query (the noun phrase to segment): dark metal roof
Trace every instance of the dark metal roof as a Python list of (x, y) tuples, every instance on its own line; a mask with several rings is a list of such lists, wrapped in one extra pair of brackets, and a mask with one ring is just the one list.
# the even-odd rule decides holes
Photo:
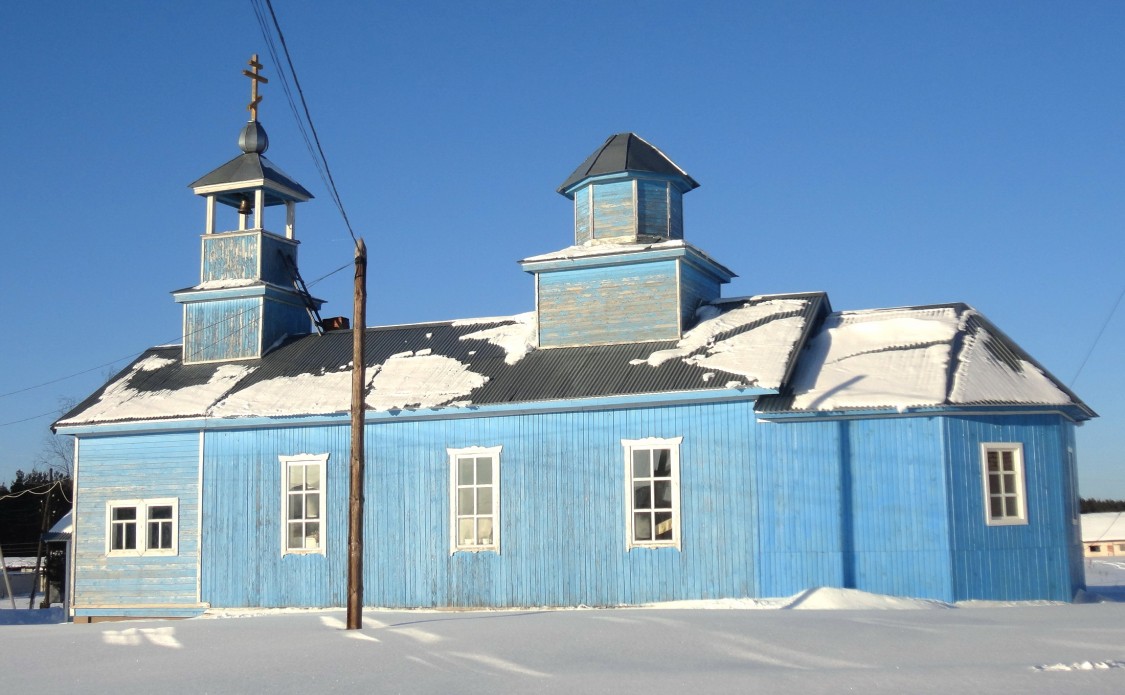
[[(389, 361), (404, 354), (440, 356), (459, 363), (471, 373), (484, 377), (483, 383), (442, 403), (450, 404), (494, 405), (695, 391), (725, 390), (733, 383), (751, 386), (745, 376), (694, 363), (686, 357), (706, 352), (706, 345), (684, 353), (684, 359), (667, 359), (654, 366), (646, 361), (655, 352), (677, 348), (678, 341), (668, 341), (529, 350), (517, 358), (478, 333), (521, 325), (516, 317), (372, 328), (368, 330), (365, 359), (368, 368), (384, 368)], [(179, 345), (152, 348), (58, 421), (68, 425), (207, 416), (213, 405), (231, 397), (253, 408), (249, 390), (258, 384), (281, 378), (324, 375), (346, 369), (351, 362), (352, 334), (348, 329), (292, 338), (260, 359), (221, 363), (183, 365)], [(801, 309), (738, 325), (713, 337), (716, 342), (760, 327), (769, 321), (802, 315), (806, 318), (802, 336), (785, 348), (772, 348), (754, 358), (765, 364), (780, 364), (788, 375), (799, 347), (828, 303), (823, 294), (786, 295), (784, 299), (801, 301)], [(247, 371), (228, 386), (211, 392), (209, 402), (200, 402), (198, 389), (210, 388), (222, 374), (218, 370), (245, 367)], [(771, 298), (755, 297), (716, 303), (711, 311), (719, 317), (744, 306), (767, 302)], [(155, 396), (154, 408), (139, 415), (135, 403)], [(118, 400), (123, 392), (136, 395), (121, 400), (124, 409), (101, 402)], [(177, 402), (177, 394), (192, 389), (197, 392)], [(318, 415), (327, 413), (296, 410), (290, 414)], [(427, 394), (424, 382), (418, 385), (419, 393)], [(405, 402), (404, 409), (419, 405)]]
[(692, 190), (700, 185), (665, 155), (649, 143), (632, 132), (612, 135), (597, 149), (558, 187), (557, 191), (564, 195), (570, 187), (588, 177), (628, 171), (650, 172), (681, 177)]
[[(373, 408), (392, 411), (467, 406), (544, 403), (623, 396), (728, 390), (733, 385), (781, 388), (780, 396), (759, 396), (757, 408), (761, 414), (831, 413), (796, 409), (788, 385), (801, 380), (795, 370), (818, 370), (805, 347), (837, 321), (823, 292), (721, 300), (705, 307), (706, 343), (689, 340), (519, 350), (494, 334), (531, 338), (533, 327), (524, 316), (369, 328), (364, 362), (375, 379), (369, 398), (387, 394), (406, 400)], [(259, 359), (207, 364), (183, 365), (180, 346), (153, 347), (55, 424), (67, 426), (207, 417), (273, 417), (330, 415), (347, 411), (348, 380), (334, 381), (351, 365), (352, 331), (342, 330), (292, 338)], [(933, 314), (937, 309), (955, 317), (949, 364), (935, 363), (932, 378), (946, 384), (944, 401), (918, 403), (916, 408), (1001, 407), (1061, 407), (1078, 420), (1093, 417), (1095, 413), (992, 324), (964, 304), (885, 310), (888, 315)], [(707, 364), (712, 348), (721, 345), (743, 351), (739, 360), (772, 375), (766, 383)], [(1036, 390), (1021, 390), (1022, 375), (1038, 370), (1071, 400), (1065, 404), (1036, 400)], [(403, 390), (384, 392), (378, 376), (409, 364), (421, 369), (396, 373)], [(771, 323), (802, 318), (800, 331), (779, 344)], [(906, 335), (888, 334), (886, 351), (925, 349)], [(333, 401), (306, 399), (304, 390), (329, 388)], [(471, 377), (464, 388), (449, 388), (449, 372)], [(847, 411), (886, 410), (884, 403), (850, 405)], [(881, 320), (877, 312), (843, 312)], [(755, 332), (774, 338), (756, 343)], [(994, 400), (978, 398), (982, 394), (998, 394)], [(730, 340), (746, 333), (749, 341)]]
[[(300, 196), (300, 200), (312, 199), (312, 194), (264, 156), (255, 152), (248, 152), (238, 156), (197, 180), (188, 186), (193, 189), (201, 187), (263, 180), (286, 187)], [(235, 190), (227, 194), (218, 193), (215, 198), (223, 203), (237, 208), (242, 198)], [(266, 206), (284, 204), (288, 198), (278, 195), (266, 187)]]

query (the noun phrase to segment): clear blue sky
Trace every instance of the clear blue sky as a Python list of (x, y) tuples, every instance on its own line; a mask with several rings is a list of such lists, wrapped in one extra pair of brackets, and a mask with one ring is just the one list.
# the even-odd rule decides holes
[[(318, 3), (277, 0), (276, 8), (346, 209), (371, 249), (370, 323), (398, 323), (523, 312), (533, 308), (533, 286), (514, 261), (572, 243), (572, 206), (553, 190), (610, 133), (632, 130), (657, 145), (703, 185), (685, 198), (685, 236), (739, 274), (727, 296), (825, 289), (837, 310), (961, 301), (976, 307), (1069, 385), (1124, 288), (1125, 3), (1115, 2), (478, 2)], [(270, 62), (249, 0), (222, 2), (14, 3), (5, 8), (0, 40), (0, 199), (2, 207), (0, 394), (89, 370), (88, 374), (0, 398), (0, 424), (51, 412), (61, 399), (86, 397), (116, 368), (150, 345), (179, 341), (182, 316), (169, 291), (196, 284), (205, 205), (185, 186), (235, 155), (249, 90), (240, 70), (254, 51)], [(1117, 311), (1073, 388), (1103, 416), (1078, 430), (1082, 495), (1125, 498), (1125, 306)], [(270, 158), (318, 196), (297, 209), (302, 272), (309, 281), (351, 262), (352, 245), (306, 150), (277, 79), (265, 87), (261, 118), (271, 137)], [(0, 480), (32, 465), (52, 416), (0, 426)], [(328, 315), (351, 313), (349, 270), (316, 284)]]

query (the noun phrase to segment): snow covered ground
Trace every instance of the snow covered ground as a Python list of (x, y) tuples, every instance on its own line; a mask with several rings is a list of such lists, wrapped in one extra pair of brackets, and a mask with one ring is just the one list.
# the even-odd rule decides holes
[[(349, 690), (384, 693), (665, 692), (860, 692), (1125, 693), (1125, 604), (1113, 601), (1071, 604), (950, 604), (877, 596), (849, 590), (819, 589), (785, 599), (661, 605), (642, 609), (483, 611), (366, 611), (363, 631), (345, 631), (342, 610), (233, 613), (191, 620), (72, 624), (13, 624), (21, 620), (59, 618), (59, 611), (0, 611), (0, 679), (10, 692), (58, 692), (75, 689), (122, 693), (331, 692)], [(1087, 563), (1090, 591), (1125, 599), (1125, 561), (1106, 559)]]

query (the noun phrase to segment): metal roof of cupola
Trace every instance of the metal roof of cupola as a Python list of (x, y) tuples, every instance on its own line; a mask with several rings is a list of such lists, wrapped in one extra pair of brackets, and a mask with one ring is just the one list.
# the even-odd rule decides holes
[[(312, 194), (263, 156), (269, 144), (265, 129), (258, 121), (258, 83), (269, 81), (258, 72), (262, 67), (254, 54), (242, 74), (251, 79), (250, 121), (241, 130), (238, 144), (243, 153), (191, 184), (193, 191), (206, 199), (206, 223), (202, 241), (200, 284), (173, 292), (173, 298), (184, 307), (183, 363), (187, 364), (259, 358), (290, 336), (310, 333), (312, 325), (319, 329), (319, 309), (323, 301), (310, 296), (297, 268), (298, 242), (295, 237), (294, 204), (312, 199)], [(286, 213), (283, 231), (268, 231), (263, 217), (266, 207), (285, 205)], [(217, 203), (237, 210), (237, 226), (217, 227)]]

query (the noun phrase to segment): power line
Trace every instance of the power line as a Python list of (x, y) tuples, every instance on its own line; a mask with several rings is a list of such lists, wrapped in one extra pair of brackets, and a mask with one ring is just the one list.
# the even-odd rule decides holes
[[(64, 381), (101, 369), (112, 366), (123, 361), (133, 359), (146, 351), (142, 350), (84, 370), (5, 393), (0, 393), (0, 398), (16, 395)], [(228, 319), (223, 319), (201, 327), (166, 341), (161, 344), (168, 344), (175, 340), (183, 341), (187, 338), (217, 325)], [(310, 287), (352, 266), (352, 262), (348, 262), (306, 284)], [(58, 412), (57, 408), (47, 412), (10, 422), (0, 423), (0, 427), (21, 423), (40, 418)], [(245, 309), (228, 318), (238, 318), (242, 314), (255, 309)]]
[[(305, 120), (311, 132), (316, 151), (313, 159), (323, 165), (322, 176), (333, 200), (341, 215), (346, 227), (354, 242), (358, 241), (345, 211), (320, 141), (290, 55), (285, 38), (273, 8), (271, 0), (264, 0), (265, 6), (269, 13), (273, 28), (280, 42), (293, 83), (299, 97)], [(263, 32), (263, 36), (272, 55), (277, 62), (272, 36), (266, 26), (260, 4), (263, 0), (252, 0), (255, 12)], [(278, 60), (279, 71), (286, 94), (293, 109), (292, 96), (286, 85), (285, 73)], [(303, 131), (303, 125), (298, 117), (299, 125)], [(318, 171), (322, 168), (318, 165)]]
[(1072, 388), (1097, 346), (1111, 321), (1125, 297), (1125, 288), (1124, 286), (1112, 308), (1102, 325), (1099, 331), (1076, 372), (1069, 385)]

